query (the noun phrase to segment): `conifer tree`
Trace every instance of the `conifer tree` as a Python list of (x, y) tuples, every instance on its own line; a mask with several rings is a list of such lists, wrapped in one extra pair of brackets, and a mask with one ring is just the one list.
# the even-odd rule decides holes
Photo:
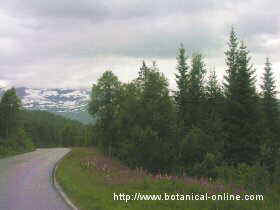
[(240, 46), (234, 29), (232, 29), (230, 36), (230, 40), (228, 45), (229, 49), (225, 52), (226, 56), (226, 61), (227, 67), (224, 86), (226, 98), (227, 98), (228, 109), (225, 118), (231, 122), (236, 124), (245, 123), (250, 119), (254, 119), (254, 116), (252, 116), (256, 107), (256, 100), (255, 79), (254, 70), (250, 64), (250, 58), (248, 55), (249, 53), (243, 41)]
[(230, 35), (229, 48), (226, 52), (226, 59), (227, 69), (225, 78), (226, 82), (224, 85), (227, 104), (227, 109), (224, 115), (226, 125), (225, 127), (228, 134), (227, 143), (226, 141), (225, 158), (234, 164), (242, 162), (252, 163), (259, 154), (259, 143), (260, 139), (259, 135), (260, 129), (257, 128), (260, 119), (258, 111), (258, 101), (255, 86), (255, 72), (250, 63), (249, 53), (244, 43), (239, 44), (237, 37), (233, 28)]
[(222, 88), (218, 81), (215, 69), (209, 72), (209, 74), (206, 86), (206, 95), (208, 100), (211, 101), (215, 102), (217, 98), (221, 97), (222, 95)]
[(270, 171), (274, 170), (279, 158), (279, 146), (280, 148), (279, 139), (279, 113), (278, 102), (276, 96), (277, 93), (275, 81), (272, 70), (272, 65), (268, 57), (266, 60), (262, 80), (262, 84), (260, 85), (261, 89), (261, 104), (263, 116), (263, 126), (264, 140), (262, 143), (262, 154), (261, 152), (262, 161)]
[(275, 82), (272, 70), (272, 65), (268, 58), (266, 58), (263, 77), (262, 78), (261, 90), (262, 100), (262, 107), (264, 114), (266, 126), (270, 128), (275, 130), (277, 126), (277, 122), (279, 119), (279, 112), (278, 103), (276, 97), (276, 92), (277, 94)]
[(187, 104), (188, 96), (187, 98), (188, 93), (187, 92), (188, 88), (189, 72), (189, 67), (187, 63), (188, 58), (186, 54), (184, 46), (183, 47), (182, 43), (178, 51), (177, 62), (177, 68), (178, 72), (179, 73), (175, 74), (178, 91), (175, 92), (175, 100), (177, 104), (178, 112), (178, 116), (185, 126), (186, 124), (186, 119), (188, 118), (187, 113)]
[(211, 71), (210, 71), (206, 85), (205, 90), (207, 104), (206, 105), (206, 110), (208, 110), (208, 113), (210, 118), (214, 118), (216, 117), (218, 113), (222, 113), (224, 98), (222, 88), (217, 78), (216, 72), (215, 69)]
[(237, 61), (238, 59), (238, 71), (236, 75), (236, 91), (237, 89), (236, 101), (238, 104), (240, 108), (236, 114), (238, 114), (238, 119), (243, 121), (244, 123), (247, 122), (254, 122), (257, 116), (256, 109), (257, 97), (255, 85), (255, 69), (253, 69), (253, 67), (250, 63), (250, 59), (252, 59), (248, 56), (249, 52), (243, 41), (239, 47), (238, 56)]
[(174, 133), (175, 115), (172, 97), (169, 96), (168, 82), (166, 77), (159, 70), (155, 62), (153, 62), (152, 67), (149, 66), (147, 71), (144, 86), (143, 84), (139, 102), (140, 105), (139, 110), (139, 116), (137, 120), (141, 129), (141, 141), (137, 143), (140, 153), (137, 151), (135, 152), (139, 154), (142, 164), (151, 169), (160, 169), (169, 168), (165, 166), (174, 164), (174, 159), (170, 158), (175, 155), (173, 153), (176, 142), (173, 133)]
[(191, 68), (190, 72), (188, 90), (187, 88), (188, 96), (187, 100), (188, 102), (188, 111), (190, 116), (189, 123), (194, 125), (204, 116), (200, 115), (202, 114), (202, 110), (201, 109), (204, 102), (204, 88), (203, 86), (204, 78), (206, 71), (204, 62), (201, 54), (194, 54), (192, 57), (191, 64)]
[(138, 80), (140, 80), (144, 81), (146, 77), (147, 73), (149, 70), (148, 66), (147, 66), (145, 61), (143, 59), (142, 66), (140, 67), (140, 71), (138, 73)]
[(12, 129), (15, 130), (17, 125), (17, 121), (18, 113), (20, 110), (21, 105), (21, 101), (20, 100), (16, 94), (16, 92), (15, 88), (11, 88), (5, 92), (1, 99), (0, 106), (0, 113), (2, 113), (1, 122), (1, 132), (0, 134), (6, 138), (11, 134)]
[(227, 64), (226, 74), (224, 78), (226, 82), (224, 84), (225, 93), (229, 101), (231, 101), (235, 99), (236, 97), (236, 76), (238, 69), (238, 64), (237, 60), (238, 56), (238, 39), (233, 27), (232, 28), (230, 34), (230, 38), (228, 44), (228, 49), (225, 53), (226, 57), (226, 66)]

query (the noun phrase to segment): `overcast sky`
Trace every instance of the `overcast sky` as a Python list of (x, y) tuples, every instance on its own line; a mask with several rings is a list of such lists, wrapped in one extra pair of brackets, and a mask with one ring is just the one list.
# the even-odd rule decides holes
[(183, 43), (188, 53), (203, 52), (207, 66), (210, 70), (215, 67), (221, 80), (225, 70), (224, 53), (231, 26), (234, 26), (240, 39), (245, 40), (252, 57), (252, 62), (257, 69), (258, 79), (263, 71), (263, 64), (268, 55), (271, 59), (274, 71), (280, 87), (280, 2), (269, 0), (249, 0), (245, 1), (209, 0), (192, 1), (182, 0), (111, 0), (102, 1), (92, 0), (10, 0), (1, 2), (0, 13), (0, 85), (39, 87), (90, 87), (105, 70), (111, 70), (124, 82), (129, 81), (135, 77), (143, 59), (149, 63), (155, 59), (161, 71), (168, 77), (171, 88), (175, 88), (176, 56), (179, 45)]

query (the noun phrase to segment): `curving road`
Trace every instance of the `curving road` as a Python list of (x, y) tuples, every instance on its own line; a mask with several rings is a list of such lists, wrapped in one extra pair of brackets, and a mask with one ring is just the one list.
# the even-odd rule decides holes
[(70, 149), (62, 148), (55, 148), (53, 149), (37, 149), (36, 151), (4, 159), (0, 159), (0, 210), (68, 210), (70, 209), (57, 192), (52, 185), (51, 176), (55, 163), (71, 150)]

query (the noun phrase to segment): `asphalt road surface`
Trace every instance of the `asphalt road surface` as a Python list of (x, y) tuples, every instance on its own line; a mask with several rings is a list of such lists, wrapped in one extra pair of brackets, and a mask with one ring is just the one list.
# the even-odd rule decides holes
[(37, 149), (36, 151), (3, 159), (0, 159), (0, 210), (68, 210), (70, 209), (53, 187), (51, 179), (52, 172), (56, 162), (71, 150), (70, 149), (62, 148), (55, 148), (53, 149)]

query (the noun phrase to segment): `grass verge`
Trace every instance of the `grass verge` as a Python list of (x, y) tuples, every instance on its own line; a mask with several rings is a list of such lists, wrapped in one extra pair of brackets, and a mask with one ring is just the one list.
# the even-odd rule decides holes
[[(151, 195), (152, 194), (163, 195), (166, 193), (170, 195), (178, 193), (181, 195), (192, 194), (202, 194), (207, 193), (210, 195), (224, 193), (236, 193), (238, 190), (231, 186), (225, 186), (219, 183), (215, 183), (204, 180), (198, 180), (191, 178), (177, 178), (165, 176), (152, 176), (141, 170), (132, 170), (124, 166), (118, 161), (110, 159), (104, 156), (94, 148), (74, 148), (61, 162), (56, 173), (57, 180), (67, 195), (76, 206), (82, 210), (121, 210), (126, 209), (141, 210), (145, 209), (160, 210), (172, 210), (176, 209), (197, 210), (279, 210), (279, 199), (272, 194), (264, 195), (264, 201), (247, 201), (243, 200), (237, 201), (221, 200), (195, 200), (191, 201), (183, 200), (158, 200), (150, 201), (131, 200), (127, 202), (123, 200), (113, 200), (113, 194), (125, 193), (127, 195), (133, 195), (136, 193)], [(245, 192), (238, 192), (241, 196)]]
[(2, 154), (0, 150), (0, 159), (2, 159), (10, 157), (17, 155), (18, 155), (31, 152), (35, 151), (37, 149), (33, 149), (31, 150), (17, 151), (12, 150), (4, 153), (3, 152)]

